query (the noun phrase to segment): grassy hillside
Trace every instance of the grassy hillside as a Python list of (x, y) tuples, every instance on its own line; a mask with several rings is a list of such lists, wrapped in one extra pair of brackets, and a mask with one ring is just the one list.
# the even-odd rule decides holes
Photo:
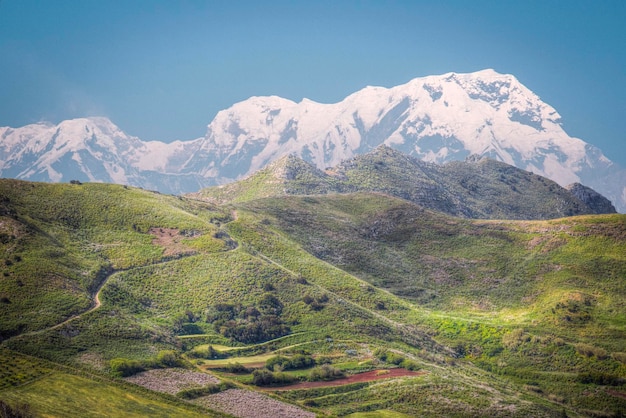
[(149, 392), (120, 381), (115, 381), (51, 363), (0, 348), (0, 399), (13, 408), (30, 413), (34, 416), (79, 416), (83, 417), (112, 416), (145, 417), (145, 416), (166, 417), (172, 416), (183, 417), (222, 416), (217, 413), (188, 405), (175, 399), (162, 399)]
[(219, 252), (227, 249), (227, 243), (222, 239), (214, 238), (219, 222), (229, 216), (207, 205), (121, 186), (97, 184), (70, 185), (64, 184), (42, 184), (0, 179), (0, 261), (2, 265), (2, 279), (0, 283), (0, 313), (2, 320), (0, 327), (0, 339), (23, 332), (41, 329), (55, 324), (88, 308), (94, 293), (103, 279), (113, 271), (155, 263), (178, 255), (166, 255), (165, 248), (153, 242), (158, 232), (151, 233), (150, 228), (175, 228), (177, 233), (182, 233), (190, 252)]
[(215, 203), (236, 203), (274, 196), (360, 192), (378, 192), (407, 200), (432, 210), (463, 218), (482, 219), (549, 219), (567, 216), (598, 213), (615, 213), (615, 209), (606, 198), (581, 185), (568, 190), (548, 179), (500, 162), (484, 158), (475, 158), (449, 163), (442, 166), (421, 161), (385, 146), (380, 146), (371, 152), (348, 160), (324, 172), (294, 156), (284, 157), (242, 181), (205, 189), (192, 196)]
[[(0, 284), (0, 326), (5, 364), (0, 400), (15, 404), (20, 398), (39, 413), (66, 416), (82, 409), (66, 396), (71, 390), (92, 401), (85, 408), (96, 410), (105, 402), (145, 415), (178, 415), (208, 412), (191, 404), (224, 410), (224, 399), (243, 389), (271, 393), (271, 399), (297, 405), (303, 414), (340, 415), (371, 412), (375, 416), (562, 416), (616, 416), (626, 410), (626, 309), (626, 217), (622, 215), (585, 216), (544, 221), (481, 221), (456, 218), (433, 212), (402, 199), (375, 193), (332, 194), (260, 198), (222, 206), (119, 186), (96, 184), (51, 185), (4, 180), (0, 181), (0, 260), (4, 262)], [(176, 366), (218, 377), (222, 386), (196, 387), (175, 397), (141, 389), (131, 398), (123, 396), (129, 385), (118, 377)], [(383, 380), (275, 391), (276, 385), (351, 376), (369, 370)], [(416, 375), (384, 379), (390, 369), (399, 367), (419, 371)], [(52, 384), (57, 390), (44, 392)]]

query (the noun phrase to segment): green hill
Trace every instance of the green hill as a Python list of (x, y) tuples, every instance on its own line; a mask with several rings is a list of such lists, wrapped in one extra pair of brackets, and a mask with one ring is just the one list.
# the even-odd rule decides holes
[[(275, 392), (263, 398), (290, 403), (321, 416), (380, 411), (415, 416), (597, 416), (618, 416), (626, 410), (626, 309), (626, 216), (617, 214), (581, 216), (538, 221), (472, 220), (429, 210), (408, 200), (377, 192), (350, 192), (350, 168), (332, 176), (295, 161), (303, 167), (280, 174), (306, 196), (286, 195), (280, 181), (272, 191), (267, 182), (274, 181), (277, 168), (268, 167), (264, 182), (243, 182), (220, 189), (230, 204), (218, 204), (108, 184), (43, 184), (0, 179), (0, 331), (2, 338), (0, 399), (13, 405), (21, 399), (37, 414), (82, 416), (67, 392), (82, 387), (92, 409), (105, 408), (106, 403), (167, 416), (174, 407), (190, 415), (225, 409), (210, 393), (226, 397), (232, 388), (258, 391), (261, 377), (271, 384), (371, 371), (382, 377), (397, 365), (420, 371), (415, 376)], [(198, 386), (175, 397), (130, 385), (119, 377), (153, 369), (168, 369), (175, 366), (213, 375), (222, 381), (221, 386)], [(66, 380), (68, 387), (45, 395), (45, 384)], [(136, 404), (123, 399), (126, 388), (133, 388)], [(275, 366), (261, 373), (264, 362), (271, 360)], [(468, 165), (492, 164), (481, 160)]]
[(474, 157), (440, 166), (421, 161), (386, 146), (381, 146), (367, 154), (357, 156), (323, 172), (295, 156), (287, 156), (275, 162), (244, 180), (226, 185), (204, 189), (192, 196), (215, 203), (241, 202), (271, 196), (301, 195), (357, 192), (378, 192), (405, 199), (429, 209), (459, 217), (477, 219), (547, 219), (586, 214), (615, 213), (615, 209), (608, 200), (590, 189), (578, 184), (566, 189), (548, 179), (494, 160)]

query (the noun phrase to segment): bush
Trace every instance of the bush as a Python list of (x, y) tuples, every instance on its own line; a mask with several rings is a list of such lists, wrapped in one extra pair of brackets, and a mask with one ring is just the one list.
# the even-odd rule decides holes
[(187, 355), (190, 357), (195, 358), (216, 359), (227, 358), (228, 354), (220, 351), (213, 348), (213, 346), (210, 346), (205, 350), (196, 349), (188, 352)]
[(311, 367), (315, 365), (315, 360), (310, 356), (305, 355), (301, 354), (298, 354), (290, 358), (283, 356), (276, 356), (271, 358), (266, 361), (265, 367), (269, 370), (277, 370), (278, 367), (281, 370), (290, 370), (301, 369)]
[(380, 348), (374, 351), (374, 356), (380, 360), (391, 364), (398, 365), (406, 359), (401, 355), (391, 351), (388, 351)]
[(396, 365), (400, 365), (405, 359), (402, 355), (392, 352), (388, 352), (386, 356), (386, 362)]
[(337, 379), (345, 376), (344, 372), (332, 366), (327, 364), (323, 364), (323, 365), (313, 368), (309, 374), (308, 379), (310, 381), (318, 381), (322, 380), (324, 381)]
[(283, 356), (276, 356), (267, 360), (265, 366), (268, 370), (274, 370), (278, 368), (279, 368), (284, 371), (285, 365), (289, 360), (289, 359)]
[(502, 336), (502, 345), (508, 349), (513, 350), (517, 348), (524, 343), (530, 341), (530, 334), (525, 333), (523, 329), (518, 328), (513, 330), (510, 332)]
[(616, 353), (612, 353), (612, 358), (617, 361), (623, 364), (626, 364), (626, 353), (622, 352), (614, 352)]
[(408, 370), (412, 371), (416, 371), (420, 369), (420, 366), (414, 361), (408, 359), (404, 359), (400, 364), (400, 367), (402, 367)]
[(224, 369), (225, 371), (230, 373), (241, 374), (248, 373), (249, 369), (244, 366), (240, 363), (239, 362), (231, 363), (229, 362)]
[(206, 386), (198, 388), (193, 388), (180, 391), (175, 395), (183, 399), (190, 400), (198, 398), (204, 396), (224, 391), (228, 389), (234, 388), (234, 384), (227, 382), (222, 382), (218, 384), (210, 384)]
[(272, 372), (264, 368), (253, 371), (252, 377), (252, 384), (259, 386), (263, 386), (282, 385), (291, 383), (297, 379), (282, 372)]
[(595, 356), (596, 358), (601, 360), (606, 359), (608, 355), (607, 351), (601, 348), (593, 346), (589, 344), (581, 343), (575, 345), (576, 351), (580, 354), (587, 357), (591, 357)]
[(170, 367), (184, 366), (184, 362), (178, 353), (172, 350), (163, 350), (158, 353), (156, 360), (157, 364), (161, 366)]
[(605, 385), (617, 386), (623, 384), (625, 380), (618, 376), (606, 373), (598, 372), (588, 372), (586, 373), (580, 373), (578, 376), (578, 381), (584, 384), (588, 384)]
[(116, 375), (120, 377), (127, 377), (146, 370), (142, 363), (136, 360), (132, 360), (121, 358), (117, 358), (110, 361), (110, 367), (112, 372)]

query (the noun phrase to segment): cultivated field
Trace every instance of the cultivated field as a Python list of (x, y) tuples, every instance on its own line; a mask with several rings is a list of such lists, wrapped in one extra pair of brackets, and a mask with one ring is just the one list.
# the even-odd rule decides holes
[(226, 412), (240, 418), (315, 418), (315, 414), (292, 405), (281, 402), (259, 393), (240, 389), (231, 389), (226, 391), (197, 399), (195, 403), (220, 411)]

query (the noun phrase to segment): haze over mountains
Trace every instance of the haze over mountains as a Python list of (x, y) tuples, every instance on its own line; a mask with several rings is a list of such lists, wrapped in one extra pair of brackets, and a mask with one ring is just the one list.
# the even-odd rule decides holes
[(36, 124), (18, 128), (0, 128), (0, 176), (40, 181), (64, 181), (75, 180), (123, 183), (169, 193), (194, 192), (205, 186), (224, 184), (251, 174), (284, 155), (294, 154), (322, 169), (371, 150), (383, 144), (428, 162), (439, 163), (462, 160), (473, 154), (489, 157), (549, 178), (563, 186), (580, 182), (609, 198), (620, 212), (626, 211), (626, 171), (610, 160), (597, 148), (579, 139), (570, 137), (561, 126), (559, 114), (511, 75), (501, 75), (490, 69), (468, 74), (451, 73), (414, 79), (406, 84), (391, 88), (367, 87), (334, 104), (321, 104), (305, 99), (298, 103), (278, 97), (253, 97), (218, 113), (208, 127), (204, 137), (187, 141), (177, 141), (168, 144), (156, 141), (145, 142), (126, 134), (106, 118), (87, 118), (64, 121), (57, 125)]

